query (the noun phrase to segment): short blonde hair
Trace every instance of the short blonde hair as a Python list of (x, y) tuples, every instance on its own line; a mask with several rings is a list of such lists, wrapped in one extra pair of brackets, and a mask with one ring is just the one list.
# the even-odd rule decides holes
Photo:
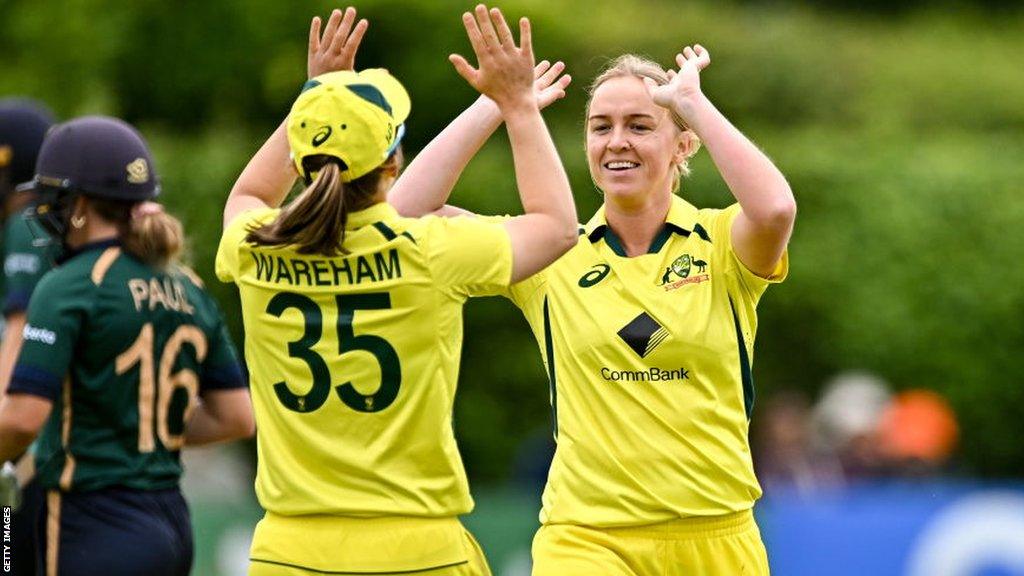
[[(624, 54), (609, 62), (591, 84), (588, 91), (588, 97), (585, 109), (588, 119), (593, 96), (597, 89), (604, 83), (612, 79), (622, 77), (648, 78), (660, 85), (665, 85), (669, 83), (669, 77), (666, 71), (658, 64), (651, 60), (635, 54)], [(696, 153), (700, 146), (700, 140), (692, 132), (681, 117), (670, 109), (669, 114), (674, 124), (682, 132), (691, 131), (691, 137), (695, 144), (691, 152), (691, 156)], [(681, 178), (689, 176), (690, 172), (687, 159), (680, 164), (676, 166), (676, 182), (674, 192), (679, 189)]]

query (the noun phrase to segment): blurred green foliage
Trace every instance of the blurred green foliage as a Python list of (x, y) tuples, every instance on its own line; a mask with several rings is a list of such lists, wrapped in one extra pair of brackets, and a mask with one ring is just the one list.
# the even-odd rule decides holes
[[(545, 113), (575, 187), (581, 220), (586, 220), (601, 201), (589, 180), (581, 144), (585, 85), (607, 59), (629, 50), (668, 64), (681, 45), (698, 41), (710, 49), (714, 63), (703, 75), (704, 90), (727, 115), (773, 157), (792, 183), (801, 210), (793, 240), (791, 278), (763, 299), (755, 374), (761, 395), (792, 387), (814, 393), (831, 374), (850, 367), (875, 371), (898, 388), (929, 387), (948, 396), (960, 416), (964, 461), (970, 472), (991, 476), (1024, 474), (1024, 393), (1017, 355), (1024, 351), (1024, 186), (1024, 73), (1024, 18), (1009, 2), (946, 3), (929, 10), (926, 3), (830, 2), (824, 9), (797, 2), (710, 3), (511, 0), (502, 4), (507, 15), (532, 17), (538, 57), (566, 60), (575, 80), (568, 97)], [(0, 4), (0, 93), (39, 97), (64, 117), (89, 113), (117, 114), (140, 126), (155, 150), (167, 204), (182, 217), (190, 234), (194, 263), (223, 303), (240, 343), (241, 330), (235, 290), (216, 283), (211, 274), (223, 200), (244, 163), (283, 116), (305, 77), (305, 44), (310, 16), (329, 12), (330, 3), (238, 0), (121, 3), (98, 0), (7, 0)], [(520, 441), (550, 429), (546, 379), (528, 327), (509, 303), (494, 299), (470, 303), (456, 424), (468, 470), (478, 481), (507, 478)], [(360, 14), (372, 22), (357, 65), (389, 67), (409, 87), (414, 103), (405, 150), (411, 156), (475, 97), (446, 61), (449, 52), (469, 52), (458, 16), (470, 3), (405, 0), (360, 3)], [(511, 160), (504, 136), (498, 134), (475, 159), (453, 196), (452, 202), (486, 214), (518, 211)], [(700, 206), (724, 206), (732, 200), (705, 152), (700, 154), (682, 194)]]

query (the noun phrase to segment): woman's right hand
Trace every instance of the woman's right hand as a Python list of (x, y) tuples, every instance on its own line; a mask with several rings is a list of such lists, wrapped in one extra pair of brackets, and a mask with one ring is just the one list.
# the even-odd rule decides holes
[(658, 85), (649, 79), (645, 79), (645, 83), (655, 103), (676, 113), (692, 127), (692, 113), (696, 102), (703, 97), (700, 85), (700, 72), (710, 65), (711, 61), (709, 52), (698, 43), (692, 47), (686, 46), (682, 52), (676, 55), (676, 61), (679, 67), (679, 71), (668, 70), (669, 83), (662, 85)]
[(368, 20), (362, 19), (356, 24), (356, 8), (349, 7), (343, 12), (338, 9), (333, 10), (321, 37), (321, 20), (319, 16), (313, 18), (310, 26), (307, 60), (307, 70), (308, 78), (313, 78), (325, 73), (343, 70), (354, 70), (355, 56), (368, 25)]
[(492, 99), (504, 113), (511, 108), (526, 107), (538, 108), (537, 98), (534, 94), (534, 59), (529, 21), (525, 18), (520, 19), (520, 46), (517, 47), (508, 25), (499, 9), (495, 8), (489, 10), (482, 3), (475, 8), (474, 13), (463, 13), (463, 22), (480, 68), (473, 68), (463, 56), (453, 54), (449, 58), (460, 75), (480, 93)]

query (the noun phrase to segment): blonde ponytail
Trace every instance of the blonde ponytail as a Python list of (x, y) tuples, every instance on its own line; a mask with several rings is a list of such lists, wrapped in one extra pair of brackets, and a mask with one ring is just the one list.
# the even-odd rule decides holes
[(145, 263), (158, 268), (162, 268), (179, 261), (184, 247), (184, 234), (182, 225), (178, 219), (165, 212), (161, 204), (151, 201), (136, 203), (97, 198), (87, 198), (95, 211), (101, 218), (115, 224), (119, 230), (119, 239), (124, 250)]
[[(162, 209), (135, 214), (135, 209), (129, 223), (127, 232), (122, 239), (122, 248), (149, 264), (162, 268), (178, 261), (184, 246), (184, 235), (182, 225), (178, 219), (164, 211)], [(148, 202), (143, 206), (156, 203)]]

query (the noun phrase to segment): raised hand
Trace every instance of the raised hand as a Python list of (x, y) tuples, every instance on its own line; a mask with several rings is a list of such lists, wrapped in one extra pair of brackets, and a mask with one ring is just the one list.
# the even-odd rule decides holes
[(552, 64), (546, 59), (537, 64), (534, 70), (535, 75), (534, 92), (539, 109), (543, 109), (566, 95), (565, 91), (572, 79), (570, 75), (561, 73), (565, 70), (565, 62), (559, 61)]
[(673, 110), (685, 118), (690, 105), (701, 93), (699, 73), (710, 64), (710, 53), (698, 43), (692, 47), (688, 46), (680, 53), (676, 55), (676, 62), (679, 67), (678, 71), (668, 70), (670, 82), (665, 85), (658, 85), (651, 80), (645, 78), (645, 83), (648, 87), (652, 97), (656, 104)]
[(307, 61), (307, 72), (309, 79), (328, 72), (343, 70), (353, 70), (356, 53), (368, 26), (368, 20), (362, 19), (356, 24), (356, 9), (349, 7), (343, 12), (338, 9), (333, 10), (321, 36), (321, 20), (319, 16), (313, 18), (310, 28)]
[(527, 18), (520, 18), (520, 46), (516, 46), (512, 33), (500, 10), (496, 8), (487, 9), (484, 4), (476, 5), (474, 13), (463, 13), (463, 22), (480, 68), (473, 68), (463, 56), (453, 54), (449, 58), (460, 75), (479, 92), (490, 98), (504, 111), (509, 107), (524, 106), (537, 107), (537, 101), (534, 95), (534, 58), (532, 49), (530, 24)]

